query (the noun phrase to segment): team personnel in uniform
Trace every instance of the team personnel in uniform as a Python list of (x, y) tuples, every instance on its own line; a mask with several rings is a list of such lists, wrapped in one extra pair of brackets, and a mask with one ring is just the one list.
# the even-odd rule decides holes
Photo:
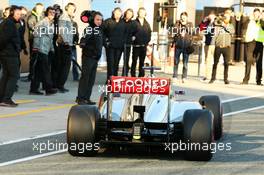
[(144, 77), (145, 73), (143, 68), (145, 60), (147, 48), (147, 46), (151, 39), (151, 29), (149, 24), (145, 18), (146, 16), (146, 12), (145, 8), (139, 8), (138, 12), (138, 16), (136, 20), (135, 19), (136, 27), (135, 38), (134, 42), (132, 58), (131, 75), (133, 77), (137, 76), (136, 75), (136, 69), (138, 58), (139, 60), (139, 77)]
[(107, 65), (107, 79), (109, 79), (112, 75), (117, 76), (118, 74), (119, 64), (120, 60), (123, 50), (125, 42), (126, 34), (126, 26), (124, 20), (122, 20), (122, 10), (118, 7), (114, 9), (112, 13), (112, 17), (106, 20), (103, 25), (104, 39), (104, 45), (106, 49)]
[(123, 20), (124, 20), (127, 30), (127, 34), (125, 42), (126, 46), (125, 45), (124, 56), (124, 64), (123, 69), (122, 76), (128, 76), (129, 68), (130, 70), (129, 62), (130, 60), (131, 46), (133, 43), (134, 35), (136, 31), (136, 24), (134, 20), (133, 21), (134, 14), (133, 9), (130, 9), (130, 8), (125, 11)]
[(19, 59), (21, 47), (21, 43), (20, 34), (18, 29), (16, 25), (19, 23), (21, 16), (21, 7), (15, 6), (11, 6), (10, 11), (10, 13), (9, 17), (4, 20), (0, 25), (0, 60), (2, 67), (3, 71), (2, 76), (0, 80), (0, 106), (12, 107), (16, 107), (17, 105), (12, 99), (14, 93), (16, 89), (16, 85), (19, 78)]
[[(80, 105), (84, 104), (93, 105), (96, 103), (92, 102), (90, 98), (91, 96), (92, 90), (95, 80), (98, 62), (101, 57), (103, 44), (103, 35), (101, 27), (100, 27), (102, 23), (102, 14), (99, 12), (94, 12), (91, 19), (89, 20), (92, 20), (88, 23), (90, 24), (86, 29), (84, 33), (84, 37), (81, 40), (80, 46), (82, 49), (82, 70), (81, 77), (79, 83), (78, 95), (76, 101)], [(92, 33), (90, 29), (87, 28), (92, 28)]]

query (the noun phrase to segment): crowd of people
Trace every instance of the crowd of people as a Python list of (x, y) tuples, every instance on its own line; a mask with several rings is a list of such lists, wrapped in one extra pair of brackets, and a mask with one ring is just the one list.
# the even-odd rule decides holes
[[(119, 63), (123, 52), (124, 58), (124, 66), (122, 72), (122, 76), (129, 76), (129, 71), (132, 77), (136, 77), (136, 69), (139, 61), (139, 69), (138, 77), (145, 76), (144, 67), (145, 59), (148, 45), (151, 40), (151, 28), (146, 18), (146, 11), (144, 7), (139, 8), (135, 16), (133, 9), (128, 9), (124, 12), (118, 7), (112, 11), (112, 15), (109, 19), (103, 20), (103, 15), (99, 12), (93, 11), (89, 17), (87, 26), (81, 37), (78, 32), (78, 25), (74, 18), (77, 6), (70, 2), (63, 9), (57, 4), (50, 6), (45, 9), (43, 4), (37, 3), (30, 13), (26, 8), (13, 5), (3, 10), (3, 16), (0, 20), (0, 65), (3, 73), (0, 82), (0, 106), (15, 107), (18, 105), (12, 100), (13, 95), (16, 90), (20, 72), (20, 52), (23, 52), (30, 57), (28, 80), (31, 82), (29, 94), (34, 95), (44, 95), (40, 88), (44, 90), (46, 95), (52, 95), (58, 93), (66, 93), (69, 91), (65, 86), (72, 65), (73, 80), (79, 81), (78, 95), (75, 101), (79, 104), (85, 104), (92, 105), (96, 104), (90, 99), (95, 79), (98, 62), (102, 54), (102, 48), (104, 47), (106, 51), (107, 69), (107, 80), (112, 76), (117, 76), (119, 71)], [(200, 32), (204, 31), (205, 39), (205, 54), (206, 68), (204, 80), (208, 79), (211, 72), (211, 77), (209, 83), (213, 83), (216, 78), (217, 67), (221, 54), (224, 59), (224, 83), (229, 85), (228, 76), (228, 72), (231, 50), (231, 42), (234, 32), (234, 27), (231, 22), (231, 14), (230, 10), (226, 10), (221, 16), (217, 15), (213, 12), (203, 20), (199, 26)], [(257, 73), (256, 80), (257, 85), (262, 85), (262, 65), (264, 34), (264, 13), (255, 8), (253, 16), (249, 19), (242, 21), (246, 24), (245, 41), (245, 59), (246, 65), (245, 72), (245, 76), (241, 84), (248, 84), (250, 73), (251, 65), (256, 62)], [(183, 65), (182, 82), (186, 81), (188, 68), (189, 56), (194, 52), (193, 41), (193, 24), (188, 21), (188, 15), (186, 11), (180, 14), (180, 19), (175, 22), (174, 27), (178, 32), (175, 34), (172, 46), (175, 47), (173, 82), (176, 82), (178, 77), (178, 68), (180, 60), (180, 55), (183, 55)], [(77, 61), (77, 53), (76, 48), (78, 44), (82, 51), (82, 60), (81, 75), (79, 75)], [(28, 31), (28, 38), (29, 48), (27, 48), (24, 36), (26, 31)], [(130, 56), (132, 50), (132, 63), (130, 67)]]

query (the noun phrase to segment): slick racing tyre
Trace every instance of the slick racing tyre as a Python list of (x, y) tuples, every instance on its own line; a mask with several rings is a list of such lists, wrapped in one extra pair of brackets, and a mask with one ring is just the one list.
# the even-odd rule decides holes
[(183, 141), (186, 145), (185, 154), (185, 156), (187, 160), (196, 161), (209, 161), (212, 157), (211, 144), (213, 140), (213, 118), (212, 113), (208, 110), (194, 109), (196, 110), (186, 110), (183, 117)]
[(72, 155), (75, 156), (95, 156), (99, 149), (99, 143), (96, 143), (100, 140), (96, 134), (96, 123), (99, 118), (100, 118), (100, 114), (97, 107), (96, 106), (86, 105), (77, 105), (72, 107), (70, 111), (68, 116), (67, 133), (68, 152)]
[(213, 113), (214, 117), (214, 138), (215, 140), (219, 140), (223, 135), (223, 110), (221, 102), (218, 96), (210, 95), (212, 96), (202, 96), (199, 101), (201, 105), (205, 108), (209, 110)]

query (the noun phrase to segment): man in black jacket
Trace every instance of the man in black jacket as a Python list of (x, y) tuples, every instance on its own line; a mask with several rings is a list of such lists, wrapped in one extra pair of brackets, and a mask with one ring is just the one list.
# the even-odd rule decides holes
[(131, 50), (131, 46), (133, 43), (133, 37), (136, 31), (136, 24), (134, 20), (132, 20), (134, 16), (134, 14), (133, 9), (130, 9), (130, 8), (126, 10), (124, 14), (124, 19), (123, 19), (125, 23), (126, 27), (126, 37), (124, 51), (124, 64), (123, 69), (122, 76), (128, 76), (128, 73), (130, 68), (129, 63)]
[(89, 105), (95, 105), (96, 103), (91, 101), (90, 99), (92, 91), (93, 86), (95, 81), (96, 73), (97, 68), (99, 59), (101, 58), (103, 43), (103, 36), (101, 28), (102, 20), (102, 14), (99, 12), (94, 12), (91, 19), (90, 26), (87, 27), (84, 32), (84, 36), (82, 38), (80, 44), (81, 49), (82, 47), (82, 70), (81, 77), (79, 83), (78, 95), (76, 99), (76, 102), (80, 105), (88, 104)]
[(138, 16), (135, 22), (136, 22), (136, 30), (134, 43), (132, 61), (131, 72), (131, 76), (134, 77), (136, 76), (136, 71), (137, 61), (139, 57), (139, 77), (144, 77), (145, 73), (143, 68), (145, 60), (147, 48), (147, 46), (151, 39), (151, 29), (149, 24), (145, 18), (146, 14), (146, 12), (145, 8), (139, 8), (138, 12)]
[(107, 79), (109, 79), (112, 75), (116, 76), (118, 75), (118, 71), (120, 59), (123, 51), (126, 35), (126, 27), (125, 22), (121, 19), (122, 15), (122, 12), (120, 8), (115, 8), (112, 13), (112, 17), (106, 20), (103, 25), (104, 39), (104, 45), (106, 49), (107, 65)]
[(16, 103), (12, 101), (12, 97), (14, 93), (16, 88), (16, 84), (19, 77), (19, 55), (21, 48), (21, 41), (19, 31), (16, 25), (19, 21), (21, 17), (21, 8), (17, 6), (11, 6), (10, 13), (9, 17), (3, 21), (0, 25), (0, 61), (3, 67), (3, 74), (0, 81), (0, 106), (12, 107), (16, 107), (17, 105)]

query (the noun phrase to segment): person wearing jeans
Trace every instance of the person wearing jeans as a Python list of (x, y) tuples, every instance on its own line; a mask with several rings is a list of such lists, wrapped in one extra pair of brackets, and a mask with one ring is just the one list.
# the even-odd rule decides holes
[(178, 68), (180, 60), (180, 56), (182, 53), (183, 57), (183, 65), (182, 82), (184, 83), (186, 78), (187, 78), (188, 65), (189, 57), (188, 48), (191, 47), (192, 43), (192, 33), (193, 26), (191, 22), (188, 22), (188, 16), (187, 12), (183, 12), (180, 16), (180, 20), (176, 22), (176, 25), (174, 29), (176, 34), (175, 34), (174, 38), (175, 52), (174, 65), (173, 82), (176, 83), (178, 76)]
[(186, 51), (186, 49), (181, 49), (176, 48), (175, 51), (174, 65), (174, 69), (173, 73), (174, 71), (173, 77), (176, 78), (178, 77), (178, 67), (180, 60), (180, 56), (182, 53), (183, 57), (183, 70), (182, 79), (183, 79), (187, 78), (188, 64), (189, 59), (189, 55)]

